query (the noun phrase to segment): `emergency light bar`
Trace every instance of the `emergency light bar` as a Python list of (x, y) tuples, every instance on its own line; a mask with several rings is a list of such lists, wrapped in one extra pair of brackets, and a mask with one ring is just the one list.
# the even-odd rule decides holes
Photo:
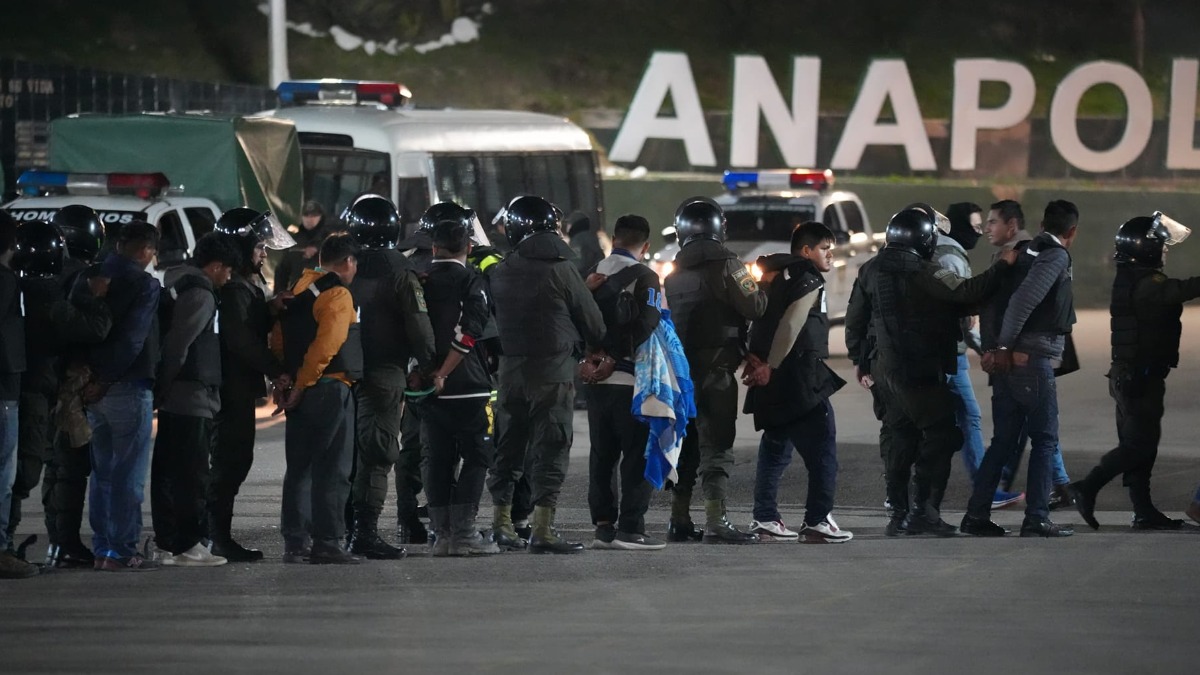
[(330, 104), (353, 105), (362, 102), (377, 102), (390, 107), (401, 107), (413, 98), (411, 91), (405, 86), (399, 83), (378, 81), (362, 81), (335, 79), (321, 79), (319, 80), (306, 80), (286, 81), (279, 84), (276, 90), (282, 105), (300, 105), (311, 102)]
[(35, 170), (28, 170), (17, 179), (17, 188), (20, 193), (27, 196), (39, 196), (49, 194), (61, 194), (99, 196), (118, 195), (133, 195), (141, 199), (150, 199), (158, 196), (171, 185), (168, 179), (163, 173), (75, 173)]
[(832, 170), (797, 169), (795, 170), (777, 170), (744, 172), (726, 171), (723, 176), (722, 183), (727, 190), (732, 192), (742, 189), (771, 189), (806, 188), (823, 191), (831, 187), (834, 181)]

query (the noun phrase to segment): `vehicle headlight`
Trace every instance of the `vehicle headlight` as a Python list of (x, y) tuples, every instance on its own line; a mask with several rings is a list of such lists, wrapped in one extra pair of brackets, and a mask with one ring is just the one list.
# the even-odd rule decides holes
[(746, 263), (747, 270), (749, 271), (753, 279), (757, 282), (762, 280), (763, 272), (761, 268), (755, 263)]
[(672, 274), (674, 270), (674, 266), (673, 262), (668, 261), (663, 263), (660, 268), (660, 276), (664, 278)]

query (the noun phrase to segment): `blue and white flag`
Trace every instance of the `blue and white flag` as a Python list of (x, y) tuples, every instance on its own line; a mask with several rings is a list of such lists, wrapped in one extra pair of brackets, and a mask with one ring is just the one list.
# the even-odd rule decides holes
[(676, 469), (689, 420), (696, 416), (694, 389), (687, 360), (668, 310), (663, 309), (661, 319), (653, 334), (638, 348), (635, 357), (635, 387), (632, 408), (632, 415), (649, 426), (650, 433), (645, 453), (646, 461), (645, 477), (657, 489), (661, 489), (667, 479), (677, 481)]

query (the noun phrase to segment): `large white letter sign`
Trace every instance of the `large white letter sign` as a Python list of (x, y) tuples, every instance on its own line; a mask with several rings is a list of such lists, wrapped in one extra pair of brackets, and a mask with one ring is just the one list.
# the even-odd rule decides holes
[[(849, 116), (831, 163), (831, 168), (852, 170), (857, 168), (867, 145), (904, 145), (911, 170), (936, 170), (936, 165), (908, 70), (904, 60), (887, 59), (873, 61), (864, 80), (857, 100)], [(879, 123), (878, 118), (884, 104), (890, 98), (896, 120), (894, 123)]]
[[(1070, 73), (1059, 83), (1053, 98), (1050, 113), (1050, 128), (1052, 142), (1064, 159), (1078, 169), (1098, 173), (1117, 171), (1131, 164), (1143, 151), (1150, 140), (1153, 124), (1153, 108), (1151, 94), (1146, 83), (1133, 68), (1116, 62), (1098, 61), (1081, 65)], [(1079, 137), (1076, 122), (1079, 102), (1086, 91), (1099, 84), (1113, 84), (1121, 90), (1127, 105), (1127, 118), (1124, 134), (1118, 143), (1110, 149), (1097, 151), (1086, 146)]]
[[(1036, 88), (1033, 75), (1024, 65), (1014, 62), (989, 59), (960, 59), (954, 63), (954, 87), (951, 138), (951, 169), (968, 171), (976, 168), (977, 130), (982, 129), (1007, 129), (1025, 120), (1032, 111), (1035, 99)], [(1009, 99), (1000, 107), (983, 109), (978, 106), (982, 81), (1003, 82), (1010, 87)]]
[(1174, 59), (1173, 65), (1166, 160), (1166, 168), (1191, 170), (1200, 169), (1200, 152), (1195, 147), (1195, 132), (1198, 76), (1198, 61), (1194, 59)]
[(731, 165), (741, 167), (758, 166), (759, 118), (760, 111), (775, 139), (785, 164), (794, 167), (815, 167), (817, 152), (816, 145), (819, 108), (820, 59), (815, 57), (794, 57), (793, 65), (791, 109), (789, 110), (764, 58), (760, 56), (736, 56), (734, 64), (734, 84), (731, 123)]
[[(652, 57), (609, 154), (611, 160), (619, 162), (636, 162), (648, 138), (678, 139), (683, 141), (689, 163), (695, 166), (716, 166), (716, 161), (687, 54), (657, 51)], [(671, 96), (676, 116), (669, 118), (658, 118), (658, 113), (667, 95)]]

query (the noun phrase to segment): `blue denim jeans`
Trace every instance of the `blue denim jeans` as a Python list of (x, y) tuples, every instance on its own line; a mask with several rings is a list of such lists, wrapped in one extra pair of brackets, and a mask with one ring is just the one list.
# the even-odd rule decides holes
[(1058, 442), (1058, 408), (1056, 382), (1050, 361), (1045, 358), (1031, 357), (1027, 365), (1013, 368), (1009, 373), (994, 376), (992, 397), (994, 432), (992, 444), (985, 454), (974, 482), (974, 489), (968, 505), (968, 514), (981, 518), (990, 518), (991, 502), (1000, 480), (1002, 469), (1018, 450), (1018, 440), (1023, 430), (1028, 433), (1031, 443), (1028, 465), (1028, 477), (1026, 495), (1026, 517), (1046, 519), (1049, 514), (1048, 502), (1051, 485), (1051, 473)]
[(0, 551), (6, 549), (10, 544), (7, 532), (9, 523), (12, 495), (12, 489), (16, 475), (18, 435), (18, 401), (0, 401), (0, 462)]
[(969, 373), (969, 362), (966, 354), (959, 354), (956, 374), (947, 377), (948, 384), (956, 399), (956, 422), (963, 435), (962, 456), (963, 462), (969, 477), (973, 481), (985, 452), (985, 448), (981, 423), (981, 411), (974, 393)]
[(777, 505), (778, 488), (784, 472), (791, 462), (793, 446), (804, 461), (808, 474), (805, 525), (818, 525), (831, 511), (833, 506), (838, 465), (836, 455), (836, 424), (832, 406), (826, 399), (821, 405), (789, 425), (764, 430), (759, 449), (755, 481), (753, 518), (761, 522), (781, 520)]
[(142, 505), (150, 455), (153, 411), (151, 390), (140, 384), (120, 382), (113, 385), (101, 400), (88, 406), (88, 420), (93, 432), (91, 447), (92, 476), (89, 488), (89, 521), (93, 531), (93, 547), (96, 555), (117, 558), (127, 558), (135, 554), (142, 529)]

